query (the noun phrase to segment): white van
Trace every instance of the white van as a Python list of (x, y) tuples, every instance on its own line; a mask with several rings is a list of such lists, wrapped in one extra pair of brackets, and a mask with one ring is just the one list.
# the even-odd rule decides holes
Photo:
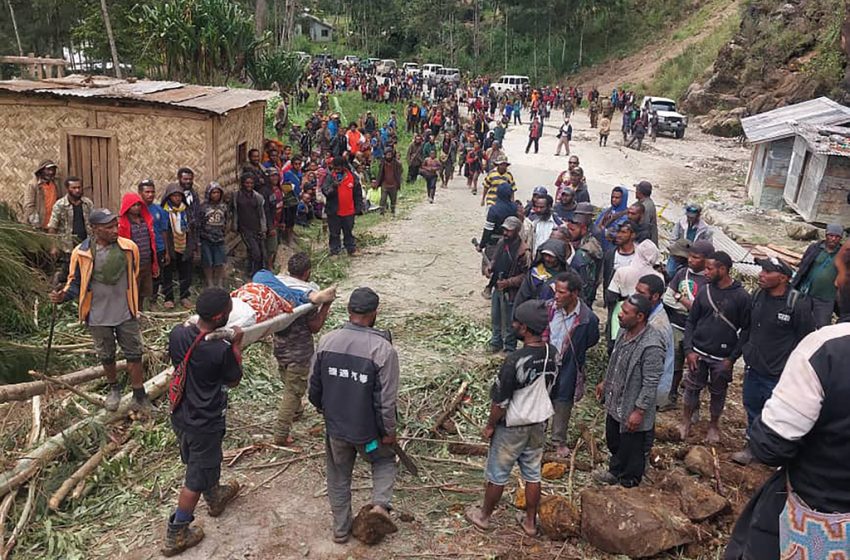
[(500, 93), (511, 91), (519, 91), (528, 85), (530, 81), (528, 76), (516, 75), (505, 75), (500, 77), (498, 81), (491, 83), (491, 88)]
[(404, 62), (402, 66), (403, 72), (405, 76), (409, 76), (419, 74), (420, 71), (417, 63), (413, 62)]
[(433, 77), (436, 77), (437, 71), (444, 66), (440, 64), (434, 64), (430, 63), (422, 65), (422, 77), (426, 79)]
[(392, 59), (382, 59), (376, 66), (376, 73), (383, 75), (395, 71), (397, 67), (396, 61)]
[(450, 68), (444, 67), (436, 70), (436, 77), (437, 81), (441, 82), (460, 83), (460, 70), (456, 68)]

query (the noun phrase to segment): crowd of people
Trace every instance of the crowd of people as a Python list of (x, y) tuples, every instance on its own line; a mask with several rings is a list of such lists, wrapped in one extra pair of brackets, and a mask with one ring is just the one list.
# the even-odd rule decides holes
[[(797, 270), (778, 258), (759, 259), (758, 288), (750, 293), (735, 276), (733, 258), (716, 248), (699, 204), (688, 204), (670, 232), (667, 263), (662, 263), (658, 214), (650, 181), (614, 188), (600, 210), (593, 203), (572, 138), (571, 116), (586, 95), (578, 88), (542, 88), (499, 95), (484, 79), (459, 86), (432, 83), (397, 72), (382, 76), (356, 69), (316, 66), (307, 81), (318, 90), (317, 111), (287, 136), (250, 150), (239, 172), (239, 189), (229, 194), (215, 181), (199, 192), (192, 169), (181, 167), (158, 201), (155, 183), (146, 178), (122, 198), (118, 213), (92, 206), (78, 177), (57, 180), (55, 162), (41, 163), (26, 197), (25, 221), (57, 236), (53, 255), (68, 279), (50, 295), (54, 303), (76, 300), (111, 388), (104, 407), (115, 411), (122, 397), (114, 363), (118, 346), (127, 360), (135, 408), (152, 412), (143, 384), (139, 314), (163, 297), (165, 307), (195, 308), (199, 322), (174, 328), (168, 347), (173, 365), (191, 371), (173, 406), (172, 421), (186, 468), (185, 483), (168, 524), (164, 554), (173, 555), (200, 542), (204, 532), (191, 523), (201, 495), (215, 516), (239, 493), (238, 483), (220, 484), (226, 386), (235, 386), (241, 378), (241, 330), (228, 339), (206, 340), (205, 335), (228, 324), (234, 306), (226, 287), (229, 232), (235, 232), (245, 251), (245, 277), (273, 291), (278, 246), (293, 243), (297, 227), (320, 219), (327, 224), (329, 254), (358, 254), (354, 231), (356, 215), (374, 210), (395, 214), (401, 186), (423, 176), (429, 202), (461, 172), (468, 190), (478, 199), (487, 214), (478, 246), (491, 307), (491, 351), (505, 358), (490, 392), (491, 405), (483, 435), (490, 442), (483, 505), (467, 509), (466, 519), (485, 531), (515, 465), (525, 482), (526, 512), (517, 519), (526, 534), (535, 536), (543, 454), (548, 445), (562, 459), (570, 457), (569, 429), (574, 405), (586, 394), (588, 353), (602, 340), (608, 357), (606, 370), (593, 392), (604, 408), (609, 465), (593, 474), (597, 483), (635, 487), (643, 481), (658, 412), (679, 410), (681, 438), (688, 439), (699, 416), (702, 390), (709, 392), (707, 443), (716, 445), (736, 362), (745, 361), (743, 403), (747, 413), (747, 443), (732, 459), (743, 465), (756, 461), (785, 468), (796, 510), (812, 508), (815, 517), (850, 513), (850, 498), (836, 490), (847, 477), (830, 463), (838, 457), (829, 447), (830, 440), (848, 446), (840, 399), (850, 395), (850, 385), (837, 374), (838, 356), (846, 356), (846, 324), (831, 326), (835, 309), (843, 319), (850, 311), (847, 251), (840, 253), (845, 228), (829, 224), (825, 240), (811, 245)], [(355, 289), (348, 301), (349, 322), (312, 343), (329, 314), (330, 300), (294, 299), (285, 287), (286, 309), (310, 301), (317, 307), (275, 335), (274, 350), (285, 389), (274, 431), (275, 444), (292, 445), (291, 424), (302, 414), (304, 393), (325, 418), (327, 475), (335, 542), (344, 543), (352, 533), (351, 474), (356, 454), (371, 462), (374, 487), (367, 515), (389, 525), (395, 466), (399, 359), (388, 333), (375, 328), (380, 296), (368, 288)], [(522, 203), (503, 143), (508, 127), (523, 125), (522, 112), (528, 110), (528, 151), (538, 152), (546, 120), (559, 108), (565, 117), (555, 136), (556, 156), (565, 148), (568, 168)], [(592, 128), (599, 127), (599, 145), (605, 147), (614, 110), (623, 110), (624, 144), (640, 144), (653, 116), (636, 108), (633, 94), (617, 90), (604, 99), (594, 87), (586, 96)], [(773, 477), (740, 520), (730, 550), (752, 548), (751, 534), (777, 548), (780, 538), (757, 518), (762, 511), (774, 515), (785, 481)], [(372, 101), (405, 101), (405, 111), (380, 124), (370, 111), (346, 124), (328, 108), (327, 93), (355, 89)], [(297, 252), (288, 262), (287, 284), (309, 286), (312, 263), (307, 255)], [(194, 256), (200, 255), (205, 290), (192, 302)], [(400, 126), (415, 137), (402, 155), (398, 140)]]

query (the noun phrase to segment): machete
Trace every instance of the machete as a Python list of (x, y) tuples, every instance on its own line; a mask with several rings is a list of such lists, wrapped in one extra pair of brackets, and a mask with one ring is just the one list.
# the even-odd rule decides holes
[(395, 443), (390, 446), (398, 457), (400, 461), (409, 472), (414, 476), (418, 476), (418, 467), (400, 446), (398, 443)]

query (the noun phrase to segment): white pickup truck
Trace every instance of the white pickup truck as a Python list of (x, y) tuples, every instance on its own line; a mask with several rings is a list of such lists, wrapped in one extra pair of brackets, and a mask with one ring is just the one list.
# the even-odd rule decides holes
[(675, 100), (667, 98), (651, 96), (646, 96), (641, 103), (641, 110), (649, 112), (655, 111), (658, 117), (657, 132), (666, 132), (674, 134), (677, 139), (683, 138), (688, 124), (688, 120), (686, 116), (678, 112)]

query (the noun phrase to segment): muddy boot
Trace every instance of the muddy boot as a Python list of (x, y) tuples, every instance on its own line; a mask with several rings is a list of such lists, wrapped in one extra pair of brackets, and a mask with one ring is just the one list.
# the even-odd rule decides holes
[(172, 514), (168, 521), (165, 542), (161, 550), (162, 554), (167, 557), (176, 555), (198, 544), (204, 537), (204, 532), (202, 528), (190, 526), (191, 521), (187, 522), (178, 523), (174, 521), (174, 514)]
[(131, 407), (132, 410), (142, 415), (151, 416), (155, 413), (155, 409), (153, 405), (146, 394), (140, 397), (134, 396), (132, 400)]
[(106, 398), (104, 403), (104, 407), (109, 411), (113, 411), (117, 410), (121, 400), (122, 396), (121, 390), (118, 384), (111, 384), (108, 396)]
[(211, 490), (207, 491), (203, 494), (208, 506), (210, 517), (217, 517), (222, 514), (227, 504), (235, 498), (240, 489), (240, 484), (235, 481), (231, 481), (224, 485), (220, 484)]

